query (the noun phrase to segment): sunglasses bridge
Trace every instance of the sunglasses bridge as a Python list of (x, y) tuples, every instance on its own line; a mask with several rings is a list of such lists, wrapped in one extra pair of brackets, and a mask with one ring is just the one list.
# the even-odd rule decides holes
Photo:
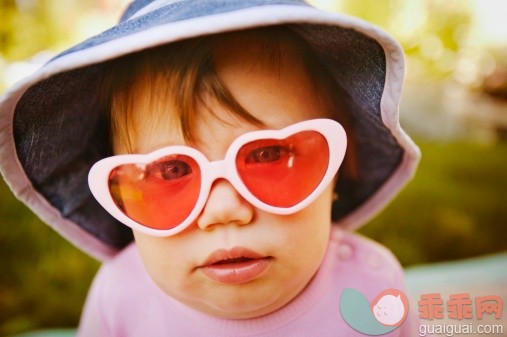
[(205, 169), (209, 171), (205, 173), (207, 177), (205, 184), (209, 186), (208, 193), (210, 192), (211, 187), (215, 181), (220, 180), (218, 179), (223, 179), (229, 182), (235, 189), (235, 190), (239, 192), (235, 182), (233, 178), (234, 174), (232, 171), (231, 173), (229, 167), (227, 166), (227, 162), (226, 158), (221, 160), (213, 161), (209, 161), (205, 167), (201, 167), (201, 169)]

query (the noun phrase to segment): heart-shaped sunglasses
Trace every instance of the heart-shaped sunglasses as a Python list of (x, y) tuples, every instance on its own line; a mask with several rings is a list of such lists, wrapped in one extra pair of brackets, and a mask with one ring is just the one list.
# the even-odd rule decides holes
[(214, 181), (220, 178), (228, 180), (242, 196), (246, 200), (258, 209), (277, 214), (291, 214), (303, 209), (318, 197), (333, 179), (344, 158), (347, 139), (343, 127), (336, 121), (329, 119), (314, 119), (297, 123), (280, 130), (262, 130), (245, 133), (232, 142), (223, 160), (210, 162), (200, 151), (188, 146), (169, 146), (147, 154), (130, 154), (114, 156), (100, 160), (91, 169), (88, 182), (92, 193), (101, 205), (117, 220), (134, 229), (153, 236), (168, 236), (176, 234), (190, 225), (199, 215), (203, 209)]

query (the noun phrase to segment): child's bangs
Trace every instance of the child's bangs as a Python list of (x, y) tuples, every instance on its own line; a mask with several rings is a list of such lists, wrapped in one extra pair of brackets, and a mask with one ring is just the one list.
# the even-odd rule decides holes
[[(235, 48), (235, 42), (254, 44), (260, 46), (262, 53), (259, 64), (274, 72), (279, 72), (284, 62), (304, 62), (308, 69), (309, 50), (307, 46), (286, 27), (278, 26), (222, 34), (208, 37), (197, 38), (158, 47), (126, 56), (110, 63), (104, 82), (105, 102), (110, 104), (111, 124), (114, 143), (127, 152), (134, 152), (132, 147), (139, 132), (147, 132), (151, 130), (137, 130), (138, 119), (151, 120), (156, 123), (170, 114), (175, 114), (179, 131), (189, 145), (197, 141), (193, 133), (198, 106), (202, 106), (216, 116), (207, 102), (211, 97), (229, 112), (252, 124), (262, 126), (262, 122), (241, 106), (216, 73), (213, 59), (227, 54), (229, 49)], [(317, 84), (322, 83), (315, 74), (311, 73), (311, 79)]]
[[(194, 133), (199, 107), (203, 107), (217, 118), (226, 123), (209, 105), (213, 100), (240, 119), (257, 126), (264, 126), (263, 122), (255, 117), (241, 105), (216, 73), (215, 60), (219, 57), (225, 57), (238, 45), (256, 45), (261, 51), (258, 64), (266, 70), (276, 73), (281, 71), (284, 66), (301, 63), (306, 70), (322, 101), (330, 113), (330, 117), (341, 123), (348, 132), (349, 143), (342, 174), (347, 181), (348, 189), (352, 189), (357, 178), (357, 168), (353, 129), (348, 113), (347, 96), (331, 77), (307, 44), (287, 26), (272, 26), (196, 38), (157, 47), (123, 57), (110, 63), (104, 82), (106, 97), (106, 107), (109, 101), (113, 145), (116, 153), (134, 153), (138, 152), (133, 146), (140, 133), (149, 134), (151, 127), (171, 121), (170, 132), (178, 132), (189, 146), (199, 142)], [(138, 125), (143, 125), (142, 131)]]

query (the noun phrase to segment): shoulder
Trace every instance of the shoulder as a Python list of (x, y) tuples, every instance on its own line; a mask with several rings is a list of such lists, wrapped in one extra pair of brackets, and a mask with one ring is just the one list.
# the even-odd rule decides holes
[(113, 305), (121, 309), (125, 301), (131, 302), (138, 300), (145, 300), (156, 293), (156, 287), (143, 266), (137, 247), (132, 243), (116, 255), (111, 259), (104, 262), (101, 267), (95, 278), (93, 287), (97, 287), (102, 299), (109, 307)]
[(357, 233), (342, 230), (338, 228), (333, 228), (330, 243), (331, 249), (334, 250), (337, 260), (336, 264), (338, 273), (340, 278), (348, 279), (351, 284), (362, 285), (369, 288), (387, 289), (392, 287), (400, 289), (405, 288), (403, 270), (398, 260), (388, 248), (376, 242)]
[(88, 295), (88, 301), (93, 297), (96, 301), (98, 306), (111, 308), (115, 306), (121, 307), (121, 302), (125, 293), (134, 294), (138, 291), (139, 283), (136, 279), (140, 278), (141, 268), (136, 252), (135, 246), (131, 244), (112, 258), (103, 262), (94, 279)]
[[(385, 291), (393, 288), (407, 295), (407, 290), (405, 285), (403, 268), (392, 252), (386, 247), (357, 233), (342, 230), (334, 226), (330, 242), (329, 254), (333, 261), (332, 277), (335, 302), (340, 302), (340, 310), (343, 310), (341, 301), (345, 292), (360, 294), (364, 297), (368, 305), (365, 312), (370, 312), (370, 305)], [(412, 314), (403, 325), (403, 328), (388, 333), (384, 336), (409, 336), (414, 330), (414, 318)], [(355, 301), (357, 311), (362, 306), (361, 302)], [(345, 321), (341, 321), (346, 326)]]
[(95, 282), (99, 282), (104, 286), (110, 285), (119, 290), (123, 289), (117, 285), (129, 286), (132, 287), (140, 282), (125, 282), (129, 280), (141, 281), (139, 280), (145, 272), (141, 262), (140, 257), (135, 245), (132, 243), (117, 254), (112, 258), (104, 262), (96, 275)]
[[(152, 282), (143, 266), (136, 245), (131, 244), (111, 259), (103, 263), (92, 284), (81, 319), (78, 336), (122, 336), (137, 335), (136, 332), (143, 331), (151, 331), (154, 320), (139, 320), (138, 317), (158, 317), (156, 313), (168, 311), (163, 307), (165, 302), (160, 300), (160, 292)], [(146, 335), (155, 335), (149, 333)], [(153, 313), (153, 315), (146, 314)]]

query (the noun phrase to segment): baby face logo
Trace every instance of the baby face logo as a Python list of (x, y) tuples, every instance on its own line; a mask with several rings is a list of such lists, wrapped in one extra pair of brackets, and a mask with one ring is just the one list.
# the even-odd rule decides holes
[(343, 292), (340, 299), (340, 311), (346, 323), (354, 329), (367, 335), (382, 335), (394, 330), (404, 322), (408, 312), (408, 300), (405, 294), (399, 290), (393, 288), (385, 290), (378, 294), (370, 306), (364, 295), (354, 289), (346, 288)]
[(392, 288), (393, 289), (388, 289), (381, 292), (372, 303), (371, 309), (375, 319), (382, 324), (388, 326), (399, 326), (405, 319), (408, 312), (408, 301), (406, 296), (399, 290)]

